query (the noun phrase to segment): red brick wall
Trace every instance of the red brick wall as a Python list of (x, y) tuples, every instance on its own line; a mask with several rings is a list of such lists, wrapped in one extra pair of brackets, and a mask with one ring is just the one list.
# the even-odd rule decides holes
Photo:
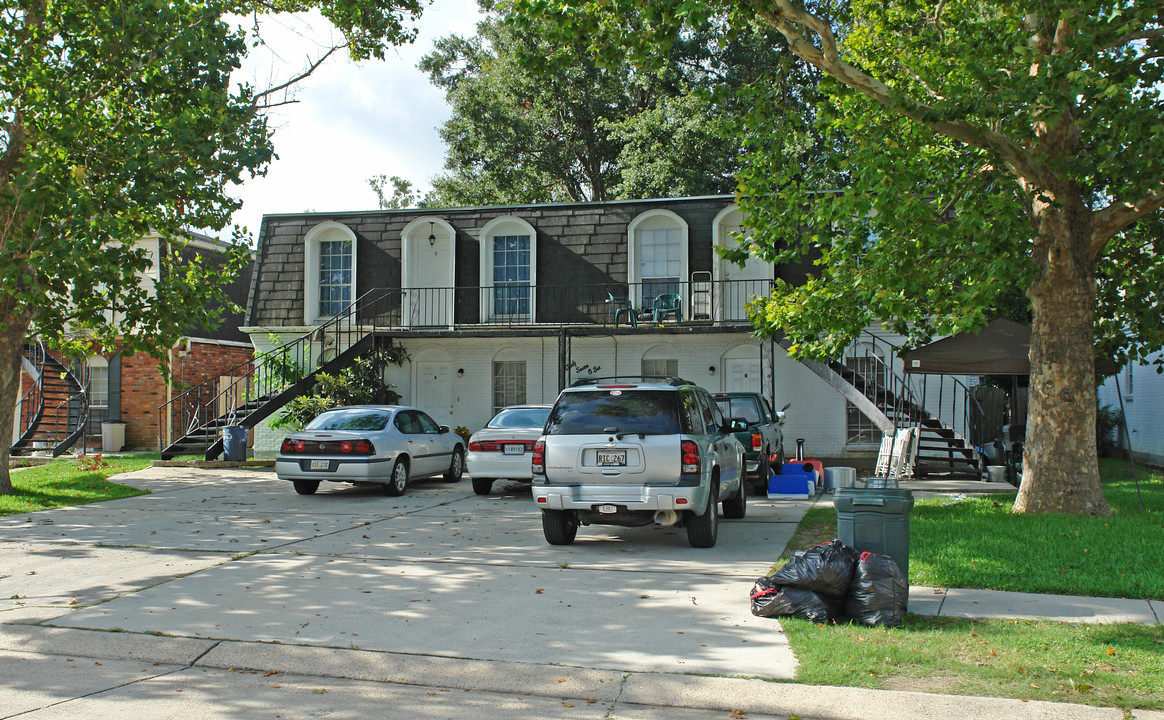
[[(121, 381), (121, 419), (126, 422), (126, 444), (128, 448), (157, 449), (158, 443), (159, 407), (167, 401), (167, 392), (160, 373), (158, 362), (147, 355), (140, 353), (122, 358)], [(190, 352), (183, 357), (179, 351), (184, 345), (176, 346), (173, 356), (172, 379), (175, 384), (173, 394), (177, 395), (185, 389), (219, 376), (250, 359), (253, 354), (252, 348), (229, 345), (219, 345), (195, 341), (190, 343)]]

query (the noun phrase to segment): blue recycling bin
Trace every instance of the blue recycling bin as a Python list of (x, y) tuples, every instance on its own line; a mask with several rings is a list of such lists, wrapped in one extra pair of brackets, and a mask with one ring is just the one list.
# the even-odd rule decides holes
[(245, 461), (247, 457), (247, 447), (249, 435), (249, 428), (242, 426), (225, 426), (223, 430), (224, 451), (226, 460), (237, 462)]

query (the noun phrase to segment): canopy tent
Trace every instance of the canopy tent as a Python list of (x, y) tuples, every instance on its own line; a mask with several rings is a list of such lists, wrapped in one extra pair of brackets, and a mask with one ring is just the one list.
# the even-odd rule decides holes
[[(1030, 326), (1007, 319), (994, 319), (976, 332), (954, 335), (902, 354), (906, 373), (958, 375), (1030, 375), (1029, 355), (1031, 331)], [(1110, 359), (1096, 358), (1096, 373), (1102, 375), (1114, 375), (1118, 369)]]

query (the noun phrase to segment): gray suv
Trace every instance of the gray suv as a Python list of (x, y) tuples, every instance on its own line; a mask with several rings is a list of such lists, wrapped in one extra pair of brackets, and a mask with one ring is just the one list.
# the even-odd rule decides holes
[(711, 395), (705, 389), (678, 378), (637, 377), (632, 379), (618, 378), (585, 379), (562, 391), (550, 413), (543, 436), (536, 442), (532, 455), (532, 491), (535, 502), (542, 511), (543, 535), (551, 545), (572, 544), (579, 525), (677, 525), (685, 527), (692, 547), (713, 547), (717, 540), (720, 503), (726, 518), (743, 518), (746, 512), (746, 493), (743, 485), (744, 451)]

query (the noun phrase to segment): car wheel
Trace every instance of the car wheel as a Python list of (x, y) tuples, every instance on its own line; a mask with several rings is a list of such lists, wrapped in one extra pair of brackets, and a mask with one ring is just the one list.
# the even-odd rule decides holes
[(578, 525), (576, 517), (573, 512), (558, 510), (542, 510), (542, 517), (543, 533), (548, 543), (552, 545), (570, 545), (575, 539)]
[(480, 495), (487, 495), (490, 493), (494, 480), (491, 478), (474, 478), (472, 480), (472, 484), (475, 494)]
[(386, 494), (390, 496), (399, 496), (403, 494), (407, 485), (408, 479), (408, 463), (404, 460), (398, 459), (393, 466), (389, 480), (385, 487)]
[(293, 482), (294, 488), (297, 493), (301, 495), (310, 495), (315, 494), (320, 484), (320, 480), (302, 479), (295, 479)]
[(708, 499), (707, 508), (702, 516), (696, 514), (692, 511), (688, 511), (687, 528), (689, 543), (692, 547), (701, 548), (710, 548), (715, 546), (718, 533), (718, 483), (713, 483)]
[(730, 519), (741, 519), (745, 517), (747, 508), (747, 491), (745, 482), (741, 481), (739, 492), (731, 498), (724, 500), (722, 503), (723, 517)]
[(464, 451), (459, 447), (454, 450), (449, 468), (444, 474), (444, 480), (451, 482), (459, 482), (463, 475), (465, 463), (464, 460)]

